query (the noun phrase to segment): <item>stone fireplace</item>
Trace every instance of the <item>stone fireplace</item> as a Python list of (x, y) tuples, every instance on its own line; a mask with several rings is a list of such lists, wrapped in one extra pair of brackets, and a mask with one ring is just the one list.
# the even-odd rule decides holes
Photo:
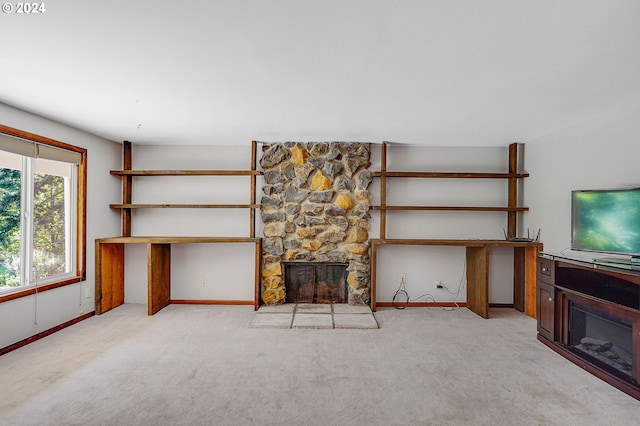
[[(346, 299), (349, 304), (358, 305), (370, 304), (369, 251), (369, 223), (371, 194), (368, 189), (372, 179), (369, 145), (364, 143), (342, 142), (320, 143), (301, 143), (290, 142), (265, 145), (260, 163), (263, 169), (265, 181), (261, 203), (261, 216), (264, 226), (261, 299), (268, 306), (292, 301), (287, 296), (287, 272), (295, 269), (287, 266), (298, 264), (345, 264)], [(314, 268), (313, 276), (324, 276), (325, 272), (319, 272)], [(330, 288), (329, 293), (337, 291)], [(316, 288), (322, 287), (316, 283)]]

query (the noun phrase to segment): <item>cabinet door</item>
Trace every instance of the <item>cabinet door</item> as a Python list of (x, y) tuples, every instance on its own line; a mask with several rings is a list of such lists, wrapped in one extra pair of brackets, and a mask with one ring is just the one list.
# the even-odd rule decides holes
[(551, 341), (554, 341), (554, 333), (555, 291), (554, 287), (545, 283), (538, 281), (538, 307), (538, 321), (537, 326), (539, 334), (543, 337)]

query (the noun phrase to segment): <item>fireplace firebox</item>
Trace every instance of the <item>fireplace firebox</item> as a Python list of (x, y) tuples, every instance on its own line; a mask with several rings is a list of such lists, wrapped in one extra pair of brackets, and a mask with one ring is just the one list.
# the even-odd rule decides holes
[(284, 262), (286, 303), (317, 303), (321, 304), (342, 303), (347, 303), (348, 297), (347, 271), (348, 263), (316, 262)]
[(632, 323), (616, 316), (586, 306), (569, 300), (568, 309), (568, 338), (567, 347), (574, 351), (577, 355), (584, 358), (617, 376), (624, 379), (632, 379), (633, 350), (632, 343)]

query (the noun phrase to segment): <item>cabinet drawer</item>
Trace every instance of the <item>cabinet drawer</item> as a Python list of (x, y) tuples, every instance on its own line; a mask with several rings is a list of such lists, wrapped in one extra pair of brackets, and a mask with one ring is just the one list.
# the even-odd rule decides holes
[(542, 258), (538, 258), (538, 266), (537, 277), (539, 281), (550, 284), (555, 284), (555, 274), (554, 261), (550, 259)]

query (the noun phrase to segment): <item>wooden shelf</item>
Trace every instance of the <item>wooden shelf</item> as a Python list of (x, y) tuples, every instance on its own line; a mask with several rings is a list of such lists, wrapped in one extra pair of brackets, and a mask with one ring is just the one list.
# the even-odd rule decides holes
[[(380, 178), (380, 205), (372, 206), (373, 210), (380, 210), (380, 239), (371, 239), (371, 274), (372, 310), (376, 311), (376, 292), (378, 252), (381, 247), (389, 245), (402, 246), (451, 246), (466, 247), (467, 308), (484, 318), (488, 318), (489, 296), (488, 288), (490, 261), (489, 257), (491, 249), (497, 247), (513, 248), (513, 265), (514, 269), (513, 292), (514, 308), (535, 318), (535, 293), (536, 263), (537, 256), (542, 247), (539, 242), (469, 239), (460, 240), (452, 239), (388, 239), (386, 235), (388, 212), (393, 211), (456, 211), (479, 212), (506, 212), (507, 224), (506, 232), (511, 236), (515, 236), (517, 228), (517, 213), (529, 211), (528, 207), (518, 206), (518, 179), (529, 177), (529, 173), (518, 173), (518, 151), (516, 143), (509, 145), (508, 160), (508, 173), (417, 171), (387, 171), (387, 143), (383, 143), (381, 153), (381, 171), (372, 173), (374, 177)], [(507, 206), (445, 206), (423, 205), (387, 205), (387, 178), (470, 179), (505, 179), (507, 183)]]
[(260, 208), (260, 204), (110, 204), (110, 208), (119, 209), (132, 209), (155, 208), (190, 208), (194, 209), (207, 208), (230, 209), (237, 208), (244, 208), (255, 209)]
[(529, 177), (529, 173), (489, 173), (467, 172), (419, 172), (381, 171), (372, 173), (374, 177), (383, 177), (416, 178), (438, 178), (461, 179), (505, 179), (514, 178), (518, 179), (522, 178)]
[[(256, 168), (256, 159), (257, 143), (253, 141), (251, 147), (251, 168), (242, 170), (196, 169), (133, 169), (132, 164), (132, 148), (130, 142), (124, 141), (123, 146), (123, 168), (119, 170), (111, 170), (110, 174), (122, 178), (122, 203), (111, 203), (109, 208), (121, 210), (122, 231), (121, 235), (127, 237), (132, 235), (132, 211), (136, 209), (249, 209), (249, 237), (255, 237), (255, 210), (262, 206), (256, 202), (256, 178), (264, 173)], [(225, 177), (246, 176), (250, 178), (249, 193), (249, 203), (234, 204), (228, 203), (134, 203), (132, 193), (134, 177), (156, 177), (158, 176), (167, 176), (171, 177), (186, 176), (221, 176)]]
[(441, 246), (453, 246), (476, 247), (537, 247), (540, 251), (542, 248), (542, 244), (535, 241), (515, 241), (491, 239), (371, 239), (371, 245), (408, 245)]
[(467, 206), (403, 206), (375, 205), (377, 206), (372, 206), (373, 210), (400, 211), (443, 211), (484, 211), (507, 212), (521, 212), (528, 211), (529, 207), (499, 207)]
[[(122, 203), (109, 204), (111, 208), (121, 210), (122, 236), (96, 239), (96, 300), (96, 313), (100, 314), (124, 303), (124, 292), (125, 244), (147, 244), (147, 272), (148, 314), (152, 315), (171, 303), (171, 247), (175, 244), (208, 243), (252, 243), (254, 247), (254, 309), (258, 309), (260, 297), (259, 293), (261, 273), (262, 239), (255, 237), (255, 210), (262, 206), (256, 202), (256, 178), (263, 173), (256, 169), (256, 153), (257, 143), (253, 140), (251, 148), (251, 170), (137, 170), (132, 168), (132, 149), (130, 141), (123, 142), (123, 170), (111, 170), (110, 175), (119, 176), (122, 181)], [(132, 236), (132, 210), (137, 209), (159, 209), (157, 208), (200, 209), (248, 209), (249, 229), (249, 237), (212, 237)], [(160, 176), (248, 176), (250, 202), (246, 204), (189, 203), (133, 203), (132, 194), (134, 177), (149, 177)]]
[(261, 240), (259, 238), (231, 237), (207, 237), (177, 236), (173, 237), (167, 236), (136, 236), (134, 237), (112, 237), (96, 239), (96, 243), (116, 243), (120, 244), (137, 243), (165, 244), (180, 243), (255, 243)]
[[(518, 206), (518, 180), (529, 177), (528, 173), (519, 173), (518, 156), (518, 143), (509, 144), (508, 161), (508, 172), (453, 172), (431, 171), (387, 171), (387, 143), (383, 142), (381, 153), (381, 171), (372, 173), (374, 177), (380, 178), (380, 205), (372, 206), (372, 209), (380, 211), (380, 239), (386, 239), (387, 219), (387, 212), (396, 211), (456, 211), (479, 212), (507, 212), (507, 226), (506, 231), (508, 235), (515, 236), (517, 229), (517, 213), (529, 211), (528, 207)], [(505, 179), (508, 185), (507, 190), (507, 206), (447, 206), (425, 205), (387, 205), (387, 178), (462, 179)]]
[(257, 170), (111, 170), (109, 174), (119, 176), (255, 176), (260, 175), (263, 173)]

